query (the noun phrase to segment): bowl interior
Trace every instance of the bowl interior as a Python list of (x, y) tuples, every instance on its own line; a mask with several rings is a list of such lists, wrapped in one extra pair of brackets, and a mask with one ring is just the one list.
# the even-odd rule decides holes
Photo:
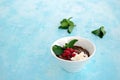
[(95, 46), (91, 41), (84, 38), (82, 38), (77, 36), (74, 36), (70, 37), (64, 37), (57, 40), (52, 44), (51, 49), (52, 54), (57, 57), (55, 54), (52, 49), (53, 45), (58, 45), (62, 47), (66, 44), (64, 43), (67, 43), (72, 40), (75, 39), (79, 40), (75, 43), (76, 46), (80, 46), (85, 49), (89, 52), (90, 56), (89, 59), (92, 55), (93, 56), (94, 53), (96, 49), (95, 50)]

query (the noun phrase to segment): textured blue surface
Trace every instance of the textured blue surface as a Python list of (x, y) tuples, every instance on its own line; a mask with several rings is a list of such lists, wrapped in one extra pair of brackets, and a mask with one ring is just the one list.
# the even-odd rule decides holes
[[(120, 1), (118, 0), (58, 0), (21, 0), (0, 0), (0, 80), (75, 80), (120, 80)], [(61, 68), (56, 61), (56, 60), (51, 54), (50, 49), (50, 45), (57, 39), (66, 36), (74, 36), (72, 35), (76, 35), (87, 38), (91, 40), (95, 43), (97, 49), (95, 55), (82, 70), (81, 72), (73, 73), (69, 73), (61, 69)], [(68, 34), (65, 30), (62, 30), (58, 29), (59, 23), (61, 19), (71, 17), (72, 15), (73, 19), (72, 19), (75, 23), (77, 25), (73, 31), (72, 34)], [(91, 31), (101, 26), (104, 25), (107, 32), (103, 39), (101, 39), (91, 34)]]

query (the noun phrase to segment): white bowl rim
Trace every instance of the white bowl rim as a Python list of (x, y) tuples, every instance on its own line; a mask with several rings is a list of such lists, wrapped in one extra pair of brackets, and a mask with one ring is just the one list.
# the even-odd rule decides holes
[[(63, 37), (56, 40), (55, 40), (51, 46), (51, 49), (50, 47), (52, 55), (57, 59), (61, 61), (72, 63), (79, 62), (83, 62), (88, 60), (93, 57), (96, 51), (96, 49), (95, 44), (91, 41), (85, 38), (78, 36), (66, 36), (68, 37)], [(87, 59), (83, 60), (78, 60), (74, 61), (66, 60), (60, 58), (56, 56), (52, 49), (52, 48), (55, 43), (56, 42), (61, 39), (63, 38), (78, 38), (86, 40), (91, 43), (94, 49), (93, 54), (92, 52), (92, 56), (91, 54)]]

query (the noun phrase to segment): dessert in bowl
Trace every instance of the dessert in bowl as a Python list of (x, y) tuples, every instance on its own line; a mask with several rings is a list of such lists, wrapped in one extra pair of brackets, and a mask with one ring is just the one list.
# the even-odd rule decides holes
[(96, 49), (94, 44), (89, 40), (78, 36), (71, 36), (69, 37), (64, 37), (57, 40), (53, 43), (51, 47), (51, 51), (52, 55), (56, 58), (62, 67), (66, 70), (70, 72), (75, 72), (79, 71), (82, 67), (85, 62), (86, 64), (86, 61), (90, 59), (94, 54)]

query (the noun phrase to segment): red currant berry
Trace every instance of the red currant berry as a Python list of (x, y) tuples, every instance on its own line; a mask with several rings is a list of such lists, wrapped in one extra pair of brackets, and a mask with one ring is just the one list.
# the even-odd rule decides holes
[(73, 57), (77, 54), (72, 54), (72, 58)]
[(64, 53), (68, 54), (68, 55), (72, 53), (68, 50), (64, 50)]
[(75, 50), (71, 48), (68, 50), (73, 53)]
[(64, 53), (63, 52), (62, 57), (65, 57), (66, 55), (66, 53)]

